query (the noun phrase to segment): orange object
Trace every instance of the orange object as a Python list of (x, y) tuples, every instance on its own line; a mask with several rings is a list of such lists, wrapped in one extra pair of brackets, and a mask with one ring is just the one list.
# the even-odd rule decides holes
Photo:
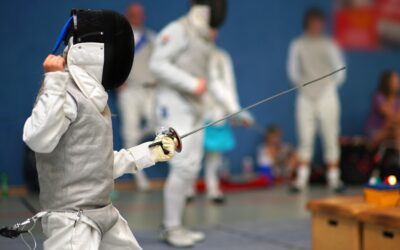
[(392, 207), (399, 206), (400, 200), (400, 190), (382, 190), (370, 188), (365, 188), (364, 191), (364, 196), (367, 203), (373, 204), (386, 207)]

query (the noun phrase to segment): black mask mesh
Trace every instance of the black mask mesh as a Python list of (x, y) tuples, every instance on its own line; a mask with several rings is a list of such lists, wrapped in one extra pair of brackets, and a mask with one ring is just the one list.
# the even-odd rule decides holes
[(126, 80), (131, 70), (134, 57), (134, 36), (130, 25), (126, 19), (121, 15), (113, 11), (101, 10), (73, 10), (71, 15), (76, 15), (77, 25), (75, 28), (73, 22), (70, 26), (64, 41), (67, 43), (72, 35), (74, 43), (96, 42), (105, 44), (104, 55), (104, 62), (102, 82), (103, 86), (107, 90), (116, 88), (122, 85)]

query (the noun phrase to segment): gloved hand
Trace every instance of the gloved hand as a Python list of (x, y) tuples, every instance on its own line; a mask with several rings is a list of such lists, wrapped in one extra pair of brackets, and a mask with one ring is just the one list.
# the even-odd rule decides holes
[(243, 112), (239, 114), (235, 117), (232, 118), (232, 121), (233, 125), (241, 126), (245, 127), (249, 127), (253, 125), (254, 123), (254, 119), (252, 115), (247, 111), (243, 111)]
[(161, 134), (159, 135), (158, 135), (154, 141), (154, 143), (161, 142), (162, 146), (161, 145), (157, 145), (153, 147), (150, 147), (150, 150), (152, 158), (154, 162), (162, 162), (170, 160), (173, 156), (175, 151), (176, 145), (173, 139), (168, 136)]

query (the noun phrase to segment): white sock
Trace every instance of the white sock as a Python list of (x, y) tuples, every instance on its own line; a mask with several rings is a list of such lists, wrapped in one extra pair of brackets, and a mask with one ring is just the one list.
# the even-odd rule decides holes
[(326, 176), (328, 184), (328, 186), (332, 188), (336, 188), (340, 186), (341, 183), (340, 178), (340, 170), (337, 168), (330, 168), (327, 172), (327, 176)]
[(222, 163), (221, 154), (219, 153), (209, 153), (206, 155), (205, 164), (205, 178), (206, 182), (207, 194), (209, 198), (215, 198), (222, 195), (222, 191), (220, 189), (219, 185), (219, 181), (218, 170)]
[(297, 177), (295, 182), (295, 186), (299, 188), (304, 188), (307, 186), (309, 179), (310, 174), (310, 170), (309, 166), (305, 165), (302, 165), (298, 168), (297, 173)]
[(187, 198), (195, 197), (197, 193), (195, 185), (191, 185), (187, 190), (186, 195)]
[(164, 228), (169, 229), (183, 225), (182, 224), (182, 218), (185, 205), (186, 204), (187, 190), (189, 187), (186, 181), (178, 176), (172, 172), (168, 177), (164, 189)]

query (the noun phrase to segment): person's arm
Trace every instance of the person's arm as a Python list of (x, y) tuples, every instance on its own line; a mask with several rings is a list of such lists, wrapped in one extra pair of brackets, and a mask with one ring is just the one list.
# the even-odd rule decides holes
[(290, 44), (288, 55), (287, 70), (289, 78), (292, 83), (292, 84), (297, 85), (301, 83), (302, 79), (301, 75), (301, 71), (299, 59), (299, 52), (298, 43), (295, 41)]
[[(343, 55), (340, 49), (335, 42), (332, 41), (332, 43), (330, 51), (331, 58), (333, 70), (339, 69), (340, 68), (344, 66), (346, 66), (345, 61), (343, 57)], [(342, 70), (344, 71), (339, 72), (333, 76), (335, 80), (335, 81), (339, 86), (343, 84), (345, 80), (346, 76), (346, 70)]]
[[(236, 82), (233, 65), (231, 57), (228, 53), (224, 52), (222, 55), (222, 58), (225, 75), (224, 74), (224, 79), (226, 82), (227, 89), (226, 91), (227, 95), (226, 100), (226, 108), (229, 113), (236, 112), (241, 109), (237, 89)], [(234, 123), (238, 123), (242, 126), (247, 127), (254, 125), (254, 118), (249, 111), (243, 111), (237, 115), (237, 121), (233, 120)]]
[[(212, 88), (212, 92), (215, 97), (222, 106), (224, 106), (228, 113), (232, 113), (238, 111), (240, 108), (236, 87), (236, 82), (231, 58), (226, 52), (221, 51), (219, 52), (214, 52), (210, 60), (209, 68), (210, 74), (210, 88)], [(218, 86), (222, 86), (223, 88), (218, 88)]]
[(145, 143), (138, 146), (127, 149), (123, 149), (119, 151), (114, 151), (114, 178), (117, 178), (127, 173), (134, 173), (148, 167), (152, 166), (156, 163), (151, 156), (149, 145), (151, 143)]
[(181, 91), (197, 95), (203, 93), (205, 89), (205, 82), (193, 76), (187, 72), (176, 66), (173, 62), (180, 53), (184, 53), (185, 48), (188, 44), (184, 28), (181, 23), (173, 23), (165, 28), (157, 37), (155, 40), (155, 44), (153, 53), (150, 59), (150, 68), (154, 75), (164, 84), (168, 84)]
[(224, 69), (221, 65), (221, 61), (220, 54), (217, 49), (214, 49), (212, 53), (211, 54), (210, 59), (208, 65), (208, 91), (214, 100), (218, 102), (218, 104), (224, 106), (225, 108), (226, 104), (225, 101), (227, 96), (226, 93), (225, 85), (226, 85), (224, 77), (225, 74)]
[(225, 53), (224, 56), (224, 66), (226, 74), (225, 77), (227, 83), (228, 89), (227, 109), (230, 111), (228, 112), (234, 112), (240, 109), (241, 108), (238, 95), (236, 81), (232, 60), (229, 54)]
[(391, 119), (394, 115), (394, 111), (391, 104), (385, 100), (385, 97), (381, 94), (376, 94), (376, 95), (374, 98), (374, 103), (375, 107), (380, 114), (388, 120)]
[(63, 71), (64, 69), (64, 60), (60, 57), (50, 56), (45, 60), (44, 67), (46, 72), (41, 90), (39, 94), (31, 115), (25, 123), (23, 133), (23, 141), (34, 151), (40, 153), (51, 153), (57, 145), (61, 137), (68, 128), (70, 123), (76, 119), (77, 113), (77, 109), (75, 101), (71, 96), (67, 94), (66, 89), (69, 79), (69, 74)]
[[(227, 114), (233, 113), (239, 111), (241, 108), (238, 97), (237, 92), (236, 85), (236, 81), (233, 68), (233, 64), (231, 58), (228, 53), (222, 50), (215, 50), (212, 54), (209, 64), (209, 88), (211, 96), (224, 108)], [(250, 126), (254, 123), (254, 119), (250, 113), (245, 111), (232, 118), (233, 124), (239, 124), (245, 126)]]
[(175, 144), (172, 139), (163, 135), (161, 135), (156, 138), (155, 142), (161, 142), (162, 146), (159, 145), (151, 147), (148, 146), (154, 142), (149, 142), (127, 149), (123, 149), (119, 151), (114, 151), (114, 163), (113, 174), (115, 179), (125, 174), (133, 174), (143, 169), (154, 165), (158, 162), (167, 161), (173, 157), (175, 150)]

